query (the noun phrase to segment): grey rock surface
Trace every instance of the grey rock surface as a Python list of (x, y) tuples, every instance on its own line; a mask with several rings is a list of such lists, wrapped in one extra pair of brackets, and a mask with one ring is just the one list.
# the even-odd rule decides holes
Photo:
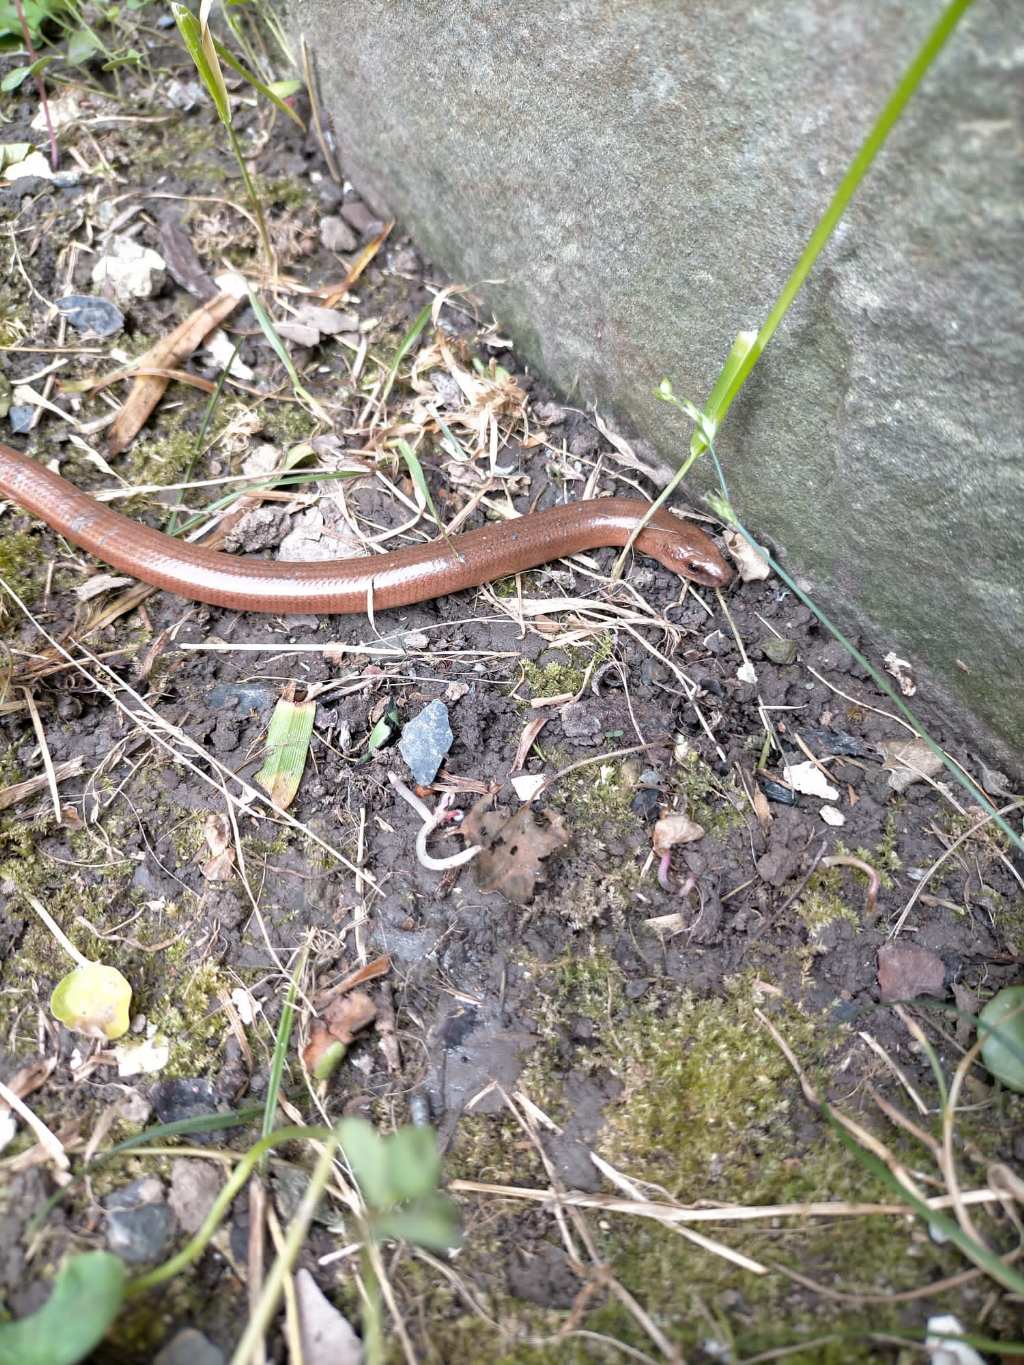
[[(500, 6), (442, 0), (290, 0), (294, 28), (314, 37), (322, 94), (342, 143), (346, 172), (376, 213), (397, 213), (437, 262), (462, 281), (504, 281), (481, 290), (526, 357), (576, 403), (595, 403), (623, 431), (644, 437), (670, 465), (688, 444), (688, 428), (651, 394), (663, 376), (698, 403), (706, 396), (737, 332), (762, 322), (872, 121), (939, 13), (933, 0), (782, 0), (768, 7), (723, 0), (688, 7), (651, 0), (508, 0)], [(1020, 770), (1014, 743), (1024, 718), (1019, 639), (1024, 592), (1021, 452), (1024, 436), (1021, 260), (1024, 256), (1021, 86), (1024, 70), (1019, 5), (1010, 0), (972, 7), (925, 80), (722, 429), (718, 445), (738, 511), (847, 624), (866, 627), (880, 655), (893, 648), (922, 672), (921, 695), (956, 699), (1003, 741), (988, 745)], [(710, 468), (701, 469), (694, 487), (710, 486)]]
[(162, 1181), (155, 1177), (144, 1177), (110, 1193), (103, 1202), (107, 1212), (106, 1236), (108, 1248), (130, 1264), (146, 1264), (159, 1260), (168, 1249), (174, 1230), (172, 1214), (164, 1201)]
[(160, 1352), (155, 1358), (153, 1365), (224, 1365), (225, 1358), (223, 1352), (215, 1346), (201, 1333), (194, 1329), (185, 1329), (178, 1333), (174, 1337)]
[(442, 701), (435, 699), (422, 708), (403, 728), (398, 747), (417, 783), (425, 787), (433, 781), (453, 742), (454, 737), (450, 725), (448, 709)]

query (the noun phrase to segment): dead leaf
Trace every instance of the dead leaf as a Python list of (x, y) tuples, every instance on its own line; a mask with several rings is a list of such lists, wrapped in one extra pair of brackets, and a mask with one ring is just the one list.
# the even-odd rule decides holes
[[(177, 368), (200, 346), (206, 336), (237, 308), (242, 299), (230, 289), (226, 289), (192, 313), (168, 335), (159, 341), (135, 362), (139, 369), (170, 370)], [(112, 427), (108, 441), (108, 449), (113, 453), (120, 453), (131, 443), (163, 395), (170, 380), (162, 375), (149, 374), (135, 377), (131, 390)]]
[(337, 1043), (346, 1048), (351, 1044), (356, 1033), (373, 1022), (377, 1014), (377, 1005), (366, 992), (354, 991), (332, 1001), (321, 1018), (313, 1021), (308, 1042), (303, 1050), (302, 1057), (307, 1070), (314, 1071), (325, 1054)]
[(891, 650), (884, 658), (883, 662), (886, 670), (896, 679), (899, 684), (902, 695), (909, 697), (915, 695), (917, 689), (912, 674), (912, 666), (910, 662), (899, 657)]
[(723, 534), (724, 541), (735, 563), (742, 583), (767, 579), (771, 573), (771, 568), (765, 556), (751, 545), (740, 532), (727, 529)]
[(676, 845), (696, 842), (704, 837), (706, 829), (685, 815), (675, 814), (662, 817), (655, 825), (653, 835), (653, 846), (655, 854), (662, 855)]
[(371, 980), (389, 974), (393, 965), (389, 955), (384, 955), (350, 972), (338, 982), (317, 995), (314, 1003), (318, 1009), (322, 1009), (332, 1000)]
[(944, 766), (941, 757), (932, 750), (925, 740), (917, 738), (910, 740), (901, 739), (883, 741), (877, 746), (883, 757), (883, 767), (890, 771), (889, 787), (899, 793), (916, 781), (937, 775)]
[(324, 1023), (337, 1040), (347, 1045), (353, 1041), (354, 1035), (374, 1020), (377, 1014), (377, 1007), (374, 1001), (366, 992), (354, 991), (336, 999), (326, 1008), (322, 1017)]
[[(19, 1099), (24, 1099), (43, 1085), (55, 1067), (57, 1059), (55, 1054), (52, 1058), (29, 1063), (15, 1071), (6, 1082), (7, 1088)], [(9, 1106), (0, 1098), (0, 1113), (5, 1112)]]
[(878, 977), (881, 1001), (886, 1002), (909, 1000), (922, 995), (941, 997), (945, 996), (945, 968), (941, 958), (933, 952), (919, 945), (886, 944), (878, 951)]
[(771, 824), (773, 819), (768, 799), (759, 786), (755, 784), (751, 799), (754, 812), (762, 829), (767, 829)]
[(372, 261), (394, 227), (394, 219), (385, 225), (381, 232), (356, 254), (343, 280), (335, 285), (326, 287), (320, 294), (325, 306), (331, 308), (342, 299)]
[(212, 857), (202, 866), (202, 874), (205, 880), (212, 882), (230, 881), (234, 877), (235, 865), (235, 850), (232, 840), (231, 828), (227, 818), (224, 814), (212, 813), (204, 821), (203, 835)]
[(468, 843), (481, 845), (483, 850), (474, 862), (478, 887), (485, 893), (499, 891), (515, 904), (526, 905), (534, 898), (537, 883), (544, 875), (543, 860), (569, 843), (569, 834), (562, 818), (555, 810), (545, 809), (541, 814), (546, 824), (542, 825), (530, 806), (524, 805), (510, 817), (505, 809), (486, 810), (492, 797), (486, 796), (473, 807), (460, 828)]
[(94, 575), (73, 590), (79, 601), (85, 602), (109, 590), (127, 586), (133, 582), (133, 578), (105, 573), (99, 573)]

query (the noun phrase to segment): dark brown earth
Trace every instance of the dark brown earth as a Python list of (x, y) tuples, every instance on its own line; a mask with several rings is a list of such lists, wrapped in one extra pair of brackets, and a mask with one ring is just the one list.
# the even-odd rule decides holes
[[(308, 942), (305, 1001), (383, 953), (391, 971), (364, 986), (381, 1011), (313, 1105), (294, 1039), (285, 1080), (290, 1119), (365, 1113), (384, 1130), (427, 1117), (439, 1133), (448, 1180), (696, 1206), (893, 1201), (894, 1193), (841, 1142), (803, 1091), (770, 1023), (821, 1096), (864, 1126), (937, 1197), (948, 1188), (931, 1152), (897, 1121), (902, 1113), (935, 1138), (943, 1100), (916, 1028), (949, 1081), (974, 1035), (969, 1017), (1001, 987), (1021, 980), (1023, 862), (945, 773), (894, 792), (878, 745), (909, 737), (888, 699), (776, 577), (735, 587), (722, 602), (640, 559), (612, 586), (614, 551), (375, 619), (244, 616), (159, 595), (89, 634), (73, 592), (96, 568), (10, 504), (0, 514), (0, 567), (33, 616), (7, 600), (2, 624), (7, 680), (0, 723), (4, 788), (45, 771), (30, 693), (52, 765), (81, 759), (81, 773), (60, 783), (61, 825), (45, 787), (4, 812), (0, 840), (0, 1080), (41, 1058), (53, 1069), (25, 1101), (62, 1139), (78, 1174), (91, 1137), (101, 1151), (150, 1122), (261, 1103), (287, 982), (280, 969)], [(689, 1359), (894, 1360), (945, 1311), (981, 1339), (1008, 1341), (1021, 1331), (1020, 1303), (910, 1216), (759, 1217), (698, 1225), (711, 1250), (648, 1218), (590, 1207), (567, 1212), (456, 1185), (466, 1240), (450, 1268), (391, 1244), (384, 1260), (416, 1360)], [(166, 252), (172, 214), (203, 271), (256, 266), (257, 239), (230, 203), (242, 194), (207, 102), (180, 114), (161, 95), (170, 73), (189, 79), (177, 48), (147, 34), (148, 68), (125, 73), (128, 124), (95, 105), (61, 139), (89, 169), (67, 188), (36, 180), (0, 191), (9, 263), (1, 372), (16, 386), (71, 346), (90, 346), (58, 372), (63, 382), (115, 369), (112, 344), (136, 355), (197, 306), (180, 283), (126, 308), (127, 330), (111, 344), (62, 337), (48, 299), (89, 292), (93, 257), (114, 212), (149, 246)], [(345, 303), (366, 323), (370, 354), (353, 388), (350, 350), (330, 338), (292, 355), (332, 427), (293, 404), (226, 390), (200, 449), (205, 394), (175, 383), (131, 451), (109, 463), (128, 482), (164, 484), (236, 473), (260, 443), (283, 451), (316, 436), (325, 464), (354, 451), (410, 499), (416, 489), (388, 443), (420, 421), (408, 373), (434, 328), (417, 339), (375, 424), (362, 415), (416, 316), (446, 285), (397, 226)], [(393, 742), (367, 757), (369, 734), (391, 703), (403, 725), (435, 697), (447, 701), (454, 740), (428, 806), (447, 790), (465, 812), (492, 783), (510, 815), (520, 804), (507, 781), (526, 725), (544, 718), (523, 770), (554, 779), (537, 802), (567, 833), (527, 905), (479, 888), (472, 867), (441, 874), (416, 863), (416, 819), (387, 780), (414, 781)], [(519, 416), (503, 411), (490, 498), (524, 511), (567, 497), (654, 490), (582, 412), (546, 390), (464, 292), (441, 310), (442, 334), (462, 365), (504, 366), (526, 398)], [(108, 1196), (146, 1175), (173, 1189), (172, 1156), (137, 1152), (105, 1162), (47, 1211), (55, 1173), (23, 1126), (0, 1158), (0, 1302), (15, 1317), (38, 1307), (64, 1254), (108, 1244)], [(321, 219), (341, 211), (364, 243), (377, 228), (355, 193), (330, 180), (314, 137), (239, 102), (238, 131), (255, 156), (287, 286), (264, 300), (277, 321), (346, 268), (320, 245)], [(244, 1322), (249, 1201), (237, 1199), (224, 1238), (165, 1292), (132, 1304), (94, 1361), (149, 1362), (182, 1328), (198, 1328), (228, 1359)], [(83, 953), (118, 967), (132, 984), (136, 1030), (155, 1024), (171, 1046), (161, 1073), (120, 1078), (108, 1051), (53, 1020), (48, 995), (70, 964), (29, 907), (39, 899)], [(269, 713), (287, 684), (317, 700), (310, 758), (287, 824), (259, 805), (231, 806), (244, 859), (212, 881), (204, 829), (262, 764)], [(1021, 1104), (975, 1064), (960, 1094), (953, 1141), (960, 1185), (985, 1190), (993, 1163), (1021, 1164)], [(443, 522), (488, 484), (489, 458), (461, 428), (468, 461), (453, 464), (432, 431), (417, 450)], [(361, 1315), (352, 1259), (318, 1264), (348, 1240), (337, 1208), (309, 1236), (300, 1261), (355, 1324)], [(29, 440), (0, 431), (87, 488), (112, 486), (58, 415), (44, 411)], [(1003, 806), (1014, 792), (917, 694), (912, 703), (936, 740)], [(260, 385), (290, 401), (288, 378), (246, 308), (227, 327)], [(824, 823), (821, 799), (786, 796), (781, 769), (810, 754), (827, 765), (843, 827)], [(370, 476), (345, 488), (346, 507), (366, 526), (402, 526), (410, 510)], [(939, 992), (901, 1014), (880, 1000), (879, 954), (918, 891), (894, 944), (921, 950), (888, 998)], [(706, 833), (672, 850), (666, 888), (658, 881), (653, 827), (662, 814), (689, 814)], [(269, 552), (307, 510), (277, 501), (242, 543)], [(1017, 1244), (1006, 1209), (974, 1204), (976, 1230), (999, 1252)], [(449, 419), (466, 408), (441, 357), (424, 370)], [(7, 141), (19, 140), (37, 105), (29, 83), (9, 99)], [(864, 872), (821, 862), (836, 853), (856, 855), (882, 878), (876, 907), (868, 905)], [(244, 1152), (258, 1131), (242, 1126), (187, 1141)], [(86, 424), (107, 408), (54, 388), (49, 401)], [(345, 524), (333, 483), (312, 488), (328, 529)], [(44, 631), (65, 643), (76, 665), (42, 668)], [(131, 501), (131, 513), (161, 525), (173, 495)], [(518, 597), (588, 599), (520, 618)], [(247, 1024), (230, 995), (241, 986), (259, 1003)], [(518, 853), (497, 879), (526, 890)], [(763, 1275), (721, 1257), (722, 1243), (764, 1267)], [(860, 641), (876, 664), (898, 641)], [(438, 857), (464, 844), (436, 834), (430, 848)], [(225, 490), (201, 488), (185, 495), (198, 508)], [(380, 1024), (393, 1008), (397, 1058)], [(757, 676), (742, 682), (739, 638)], [(291, 1169), (309, 1167), (309, 1150), (296, 1144)], [(268, 1358), (286, 1358), (277, 1327)], [(174, 1213), (169, 1246), (186, 1240)], [(313, 1017), (302, 1007), (298, 1048)], [(199, 356), (192, 372), (219, 377)]]

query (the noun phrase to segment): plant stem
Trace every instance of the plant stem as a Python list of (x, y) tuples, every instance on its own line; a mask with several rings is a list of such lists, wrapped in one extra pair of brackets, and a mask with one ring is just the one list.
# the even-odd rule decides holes
[(135, 1297), (172, 1278), (198, 1257), (205, 1248), (239, 1192), (265, 1152), (274, 1147), (290, 1141), (305, 1139), (331, 1142), (332, 1131), (322, 1127), (290, 1126), (276, 1130), (273, 1134), (258, 1140), (242, 1158), (219, 1193), (201, 1227), (181, 1251), (161, 1265), (129, 1282), (126, 1288), (126, 1297)]
[(339, 1144), (338, 1129), (332, 1129), (327, 1135), (307, 1187), (294, 1217), (288, 1229), (283, 1246), (269, 1273), (258, 1303), (231, 1358), (231, 1365), (248, 1365), (254, 1348), (265, 1332), (275, 1311), (284, 1288), (285, 1280), (298, 1256), (316, 1210), (330, 1177), (336, 1150)]
[(384, 1365), (384, 1346), (380, 1288), (367, 1232), (361, 1256), (361, 1275), (365, 1297), (365, 1303), (362, 1323), (365, 1365)]
[[(48, 134), (50, 149), (51, 168), (56, 172), (59, 162), (59, 155), (55, 131), (46, 94), (45, 84), (42, 76), (38, 71), (32, 76), (45, 118)], [(31, 39), (31, 35), (23, 7), (23, 0), (15, 0), (15, 6), (26, 50), (30, 63), (34, 64), (37, 58)]]
[(93, 965), (73, 944), (53, 918), (38, 899), (30, 894), (26, 894), (25, 899), (34, 911), (42, 920), (53, 936), (69, 956), (81, 967), (87, 967)]
[(262, 204), (256, 191), (255, 185), (249, 173), (238, 137), (231, 123), (225, 123), (231, 147), (238, 163), (249, 200), (257, 220), (260, 238), (268, 272), (274, 274), (274, 257)]

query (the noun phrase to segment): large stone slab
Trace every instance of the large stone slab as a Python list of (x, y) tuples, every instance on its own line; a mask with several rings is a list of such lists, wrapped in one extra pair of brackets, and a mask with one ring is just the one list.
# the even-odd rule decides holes
[[(737, 331), (762, 321), (872, 119), (939, 12), (935, 0), (779, 0), (771, 5), (719, 0), (689, 6), (654, 0), (502, 0), (501, 5), (445, 0), (291, 0), (294, 24), (311, 38), (323, 94), (354, 183), (405, 221), (436, 260), (463, 281), (498, 281), (483, 291), (526, 355), (565, 392), (591, 403), (648, 440), (668, 463), (684, 451), (689, 433), (652, 391), (666, 374), (680, 393), (703, 399)], [(940, 57), (724, 427), (719, 445), (739, 511), (849, 623), (926, 669), (938, 691), (958, 700), (996, 736), (995, 749), (1010, 761), (1024, 714), (1019, 675), (1024, 575), (1022, 262), (1024, 33), (1016, 0), (974, 6)]]

